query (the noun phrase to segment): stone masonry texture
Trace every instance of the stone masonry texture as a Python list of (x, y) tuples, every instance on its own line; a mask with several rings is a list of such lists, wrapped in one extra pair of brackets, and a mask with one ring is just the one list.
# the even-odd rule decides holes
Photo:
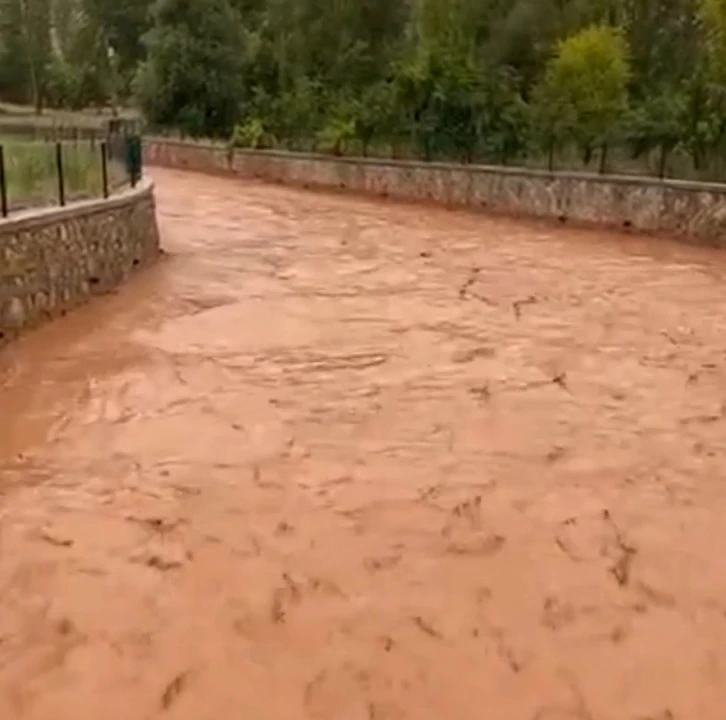
[(159, 238), (155, 215), (153, 189), (150, 184), (143, 184), (134, 189), (109, 199), (77, 203), (63, 208), (48, 208), (0, 221), (0, 346), (22, 330), (76, 306), (94, 294), (107, 291), (118, 285), (136, 268), (151, 263), (159, 254)]
[(679, 237), (718, 247), (726, 244), (726, 185), (568, 172), (552, 172), (513, 168), (350, 158), (272, 151), (231, 150), (226, 146), (147, 138), (144, 149), (147, 164), (206, 172), (232, 174), (243, 178), (310, 187), (346, 190), (414, 201), (428, 201), (509, 214), (604, 226)]

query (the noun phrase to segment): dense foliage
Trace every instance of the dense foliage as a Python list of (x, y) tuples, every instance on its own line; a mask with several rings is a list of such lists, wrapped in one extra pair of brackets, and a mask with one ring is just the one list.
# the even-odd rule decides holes
[(497, 162), (588, 165), (723, 177), (726, 157), (726, 0), (123, 0), (0, 0), (0, 95), (1, 99), (72, 107), (122, 102), (139, 104), (151, 125), (188, 134), (233, 138), (239, 145), (324, 149), (335, 153), (354, 152)]

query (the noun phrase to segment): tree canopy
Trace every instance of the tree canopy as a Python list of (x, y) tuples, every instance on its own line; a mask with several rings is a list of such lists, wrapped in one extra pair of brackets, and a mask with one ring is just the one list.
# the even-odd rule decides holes
[(148, 58), (140, 64), (136, 80), (137, 97), (149, 121), (157, 125), (178, 127), (193, 135), (214, 135), (230, 131), (239, 114), (239, 87), (242, 83), (244, 37), (235, 12), (228, 0), (158, 0), (152, 8), (153, 25), (145, 37)]
[(630, 76), (627, 44), (620, 30), (602, 25), (596, 25), (584, 29), (559, 42), (556, 53), (547, 64), (538, 99), (541, 106), (541, 115), (550, 125), (548, 132), (550, 137), (565, 140), (569, 138), (583, 149), (586, 161), (596, 145), (604, 146), (615, 137), (627, 107), (627, 86)]
[(677, 171), (708, 169), (718, 175), (726, 157), (726, 0), (209, 0), (0, 0), (0, 99), (70, 107), (119, 102), (138, 105), (155, 128), (228, 138), (247, 145), (371, 153), (492, 162), (543, 162), (554, 157), (589, 165), (596, 157), (604, 170), (608, 152), (663, 173), (678, 158)]

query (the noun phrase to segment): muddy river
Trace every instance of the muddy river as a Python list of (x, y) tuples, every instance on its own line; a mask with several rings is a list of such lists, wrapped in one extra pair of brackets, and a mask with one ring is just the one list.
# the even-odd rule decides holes
[(142, 720), (159, 717), (196, 720), (724, 720), (726, 694), (726, 254), (623, 236), (156, 170), (157, 202), (166, 257), (118, 291), (26, 336), (0, 354), (0, 718), (43, 720)]

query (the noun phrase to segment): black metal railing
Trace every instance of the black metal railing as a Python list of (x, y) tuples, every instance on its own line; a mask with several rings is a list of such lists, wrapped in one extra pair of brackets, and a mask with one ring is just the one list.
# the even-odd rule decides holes
[(134, 187), (141, 179), (143, 170), (141, 137), (121, 129), (117, 132), (110, 131), (104, 136), (93, 136), (80, 140), (0, 139), (0, 217), (7, 217), (11, 212), (52, 205), (63, 206), (71, 202), (99, 197), (107, 198), (129, 186)]

